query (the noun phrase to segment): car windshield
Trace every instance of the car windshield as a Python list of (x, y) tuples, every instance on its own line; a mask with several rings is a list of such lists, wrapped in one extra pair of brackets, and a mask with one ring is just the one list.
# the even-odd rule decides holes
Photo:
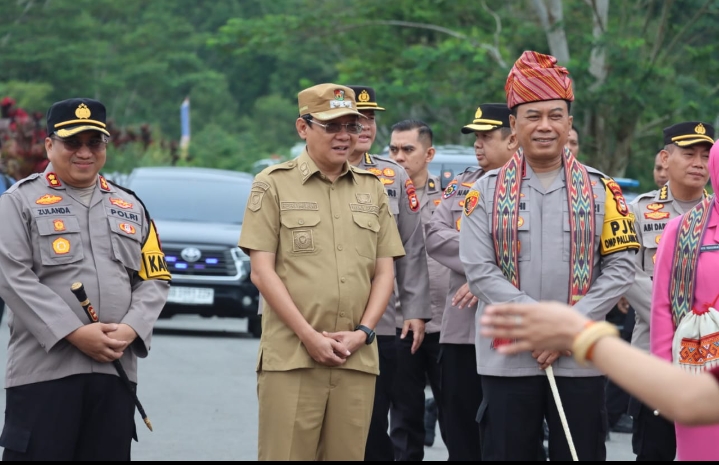
[(132, 180), (128, 187), (137, 193), (154, 219), (164, 220), (200, 222), (216, 222), (236, 224), (241, 224), (250, 190), (250, 184), (242, 180), (219, 180), (215, 178), (203, 179), (181, 178), (171, 178), (165, 179), (159, 178), (143, 177)]

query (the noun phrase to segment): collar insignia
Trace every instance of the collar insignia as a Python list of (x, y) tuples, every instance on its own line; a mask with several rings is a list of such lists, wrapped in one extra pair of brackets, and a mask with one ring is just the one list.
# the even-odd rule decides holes
[(99, 176), (100, 188), (105, 191), (109, 191), (111, 190), (105, 178), (101, 175)]
[(665, 184), (661, 189), (659, 195), (659, 200), (668, 200), (668, 194), (669, 194), (668, 190), (668, 186)]
[(436, 185), (434, 181), (435, 180), (430, 179), (428, 182), (428, 187), (431, 189), (435, 189)]
[(46, 175), (46, 179), (48, 183), (51, 187), (61, 187), (62, 185), (56, 174), (53, 172), (51, 172)]

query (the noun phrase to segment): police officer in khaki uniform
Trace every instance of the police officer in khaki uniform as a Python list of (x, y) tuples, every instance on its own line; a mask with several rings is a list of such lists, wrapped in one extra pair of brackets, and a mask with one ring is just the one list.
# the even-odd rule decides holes
[(362, 120), (363, 127), (354, 150), (349, 159), (350, 164), (368, 171), (377, 176), (385, 187), (389, 200), (390, 209), (394, 215), (406, 255), (395, 263), (396, 277), (396, 291), (391, 298), (376, 330), (380, 362), (380, 374), (377, 380), (372, 420), (366, 450), (365, 459), (369, 461), (394, 461), (394, 451), (388, 432), (388, 416), (393, 399), (393, 385), (396, 379), (397, 364), (395, 339), (398, 332), (402, 340), (409, 338), (412, 342), (412, 352), (417, 352), (424, 338), (425, 322), (431, 319), (431, 309), (429, 305), (429, 279), (419, 203), (411, 179), (400, 165), (391, 160), (369, 154), (376, 135), (376, 112), (385, 110), (376, 103), (376, 93), (372, 87), (355, 85), (350, 87), (356, 93), (358, 110), (366, 118)]
[[(709, 179), (708, 162), (708, 149), (714, 141), (714, 128), (706, 123), (694, 121), (678, 123), (663, 130), (665, 148), (658, 155), (661, 166), (668, 176), (668, 182), (659, 189), (638, 196), (630, 205), (635, 217), (635, 228), (642, 247), (636, 258), (636, 281), (625, 296), (636, 312), (631, 344), (649, 352), (649, 337), (654, 261), (663, 231), (670, 220), (685, 213), (699, 203), (706, 194), (705, 187)], [(676, 453), (675, 425), (662, 417), (653, 415), (653, 410), (632, 398), (630, 408), (634, 421), (633, 447), (639, 461), (673, 461)]]
[[(398, 328), (397, 351), (397, 369), (394, 388), (395, 398), (390, 409), (391, 427), (390, 435), (395, 449), (395, 460), (402, 461), (422, 460), (424, 455), (425, 429), (424, 422), (426, 380), (430, 384), (437, 406), (440, 431), (445, 430), (442, 416), (439, 363), (439, 340), (444, 301), (449, 285), (449, 269), (428, 257), (427, 261), (429, 274), (429, 306), (432, 312), (432, 318), (426, 325), (426, 333), (420, 349), (414, 352), (412, 338), (402, 338)], [(428, 165), (434, 157), (433, 136), (431, 128), (425, 122), (414, 120), (406, 120), (393, 124), (389, 149), (391, 158), (404, 168), (417, 190), (409, 194), (417, 197), (423, 224), (428, 223), (441, 197), (440, 179), (428, 172)]]
[[(471, 292), (480, 299), (476, 314), (480, 318), (487, 304), (506, 302), (564, 301), (593, 320), (602, 320), (632, 283), (634, 276), (634, 255), (639, 246), (633, 228), (634, 221), (616, 182), (594, 169), (580, 164), (565, 146), (571, 124), (570, 103), (574, 97), (567, 69), (556, 66), (556, 58), (527, 50), (517, 61), (509, 74), (506, 85), (508, 106), (512, 111), (510, 122), (521, 149), (502, 168), (490, 172), (480, 179), (466, 196), (460, 234), (460, 254)], [(482, 377), (483, 400), (478, 412), (483, 460), (535, 460), (542, 437), (542, 422), (546, 416), (549, 429), (549, 460), (571, 460), (571, 454), (544, 370), (552, 366), (579, 460), (602, 460), (606, 458), (604, 421), (604, 379), (598, 371), (577, 365), (573, 359), (558, 352), (543, 351), (508, 357), (495, 350), (511, 340), (479, 338), (479, 331), (475, 342), (477, 353), (477, 371)]]
[(374, 330), (387, 304), (394, 285), (393, 262), (404, 253), (383, 184), (373, 174), (351, 166), (347, 161), (362, 128), (353, 90), (336, 84), (321, 84), (301, 91), (298, 96), (299, 114), (296, 124), (298, 135), (308, 143), (304, 153), (294, 160), (269, 167), (256, 176), (249, 199), (239, 245), (251, 258), (252, 280), (265, 298), (258, 363), (259, 443), (259, 460), (363, 460), (372, 409), (375, 381), (379, 366)]
[(459, 255), (459, 234), (466, 195), (477, 180), (487, 172), (501, 167), (511, 158), (517, 147), (509, 122), (510, 111), (505, 103), (481, 104), (477, 109), (472, 122), (461, 129), (462, 133), (475, 135), (474, 147), (479, 167), (469, 168), (449, 183), (429, 224), (426, 245), (429, 256), (450, 269), (450, 286), (447, 294), (440, 332), (442, 404), (446, 432), (445, 439), (450, 461), (481, 461), (481, 451), (478, 425), (475, 418), (482, 399), (481, 379), (477, 372), (477, 364), (475, 350), (475, 316), (477, 305), (477, 298), (471, 294)]
[[(152, 221), (139, 199), (133, 193), (108, 182), (99, 172), (105, 163), (108, 138), (105, 107), (99, 101), (76, 97), (53, 104), (46, 115), (48, 135), (44, 143), (50, 163), (45, 170), (17, 182), (0, 199), (0, 294), (11, 310), (9, 317), (10, 337), (7, 362), (5, 423), (0, 441), (4, 460), (130, 460), (131, 439), (135, 436), (134, 394), (124, 385), (110, 361), (120, 360), (131, 382), (137, 383), (137, 357), (147, 357), (154, 325), (167, 299), (170, 278)], [(70, 286), (81, 281), (101, 323), (91, 324)]]

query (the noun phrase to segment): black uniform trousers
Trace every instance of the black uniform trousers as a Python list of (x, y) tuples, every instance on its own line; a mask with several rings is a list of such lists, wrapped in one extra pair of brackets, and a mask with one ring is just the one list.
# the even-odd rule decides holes
[(441, 368), (441, 389), (443, 413), (446, 436), (445, 444), (448, 451), (448, 461), (481, 461), (481, 450), (479, 426), (476, 420), (476, 414), (481, 404), (482, 394), (481, 377), (477, 374), (476, 353), (475, 346), (468, 344), (441, 344), (440, 364)]
[(676, 456), (676, 434), (674, 424), (663, 417), (654, 415), (654, 411), (636, 399), (632, 397), (630, 401), (630, 413), (634, 420), (632, 441), (633, 451), (637, 456), (636, 461), (674, 461)]
[(396, 340), (395, 336), (375, 336), (378, 346), (380, 373), (376, 380), (375, 393), (372, 416), (365, 451), (365, 461), (394, 461), (393, 447), (388, 433), (389, 427), (388, 417), (393, 397), (393, 389), (397, 360)]
[[(628, 413), (629, 407), (630, 395), (608, 378), (606, 378), (606, 402), (607, 408), (609, 429), (613, 428), (620, 419), (622, 415)], [(634, 309), (630, 307), (628, 313), (619, 317), (623, 319), (620, 325), (620, 334), (622, 339), (630, 344), (635, 323), (635, 313)]]
[(405, 339), (400, 339), (401, 330), (397, 328), (397, 368), (394, 386), (394, 399), (390, 411), (390, 435), (394, 448), (394, 461), (422, 461), (424, 456), (425, 426), (424, 422), (425, 408), (425, 389), (428, 379), (437, 406), (438, 420), (441, 434), (444, 442), (446, 436), (444, 431), (443, 407), (441, 402), (439, 353), (440, 349), (439, 333), (426, 334), (418, 351), (412, 355), (413, 332), (409, 331)]
[[(536, 461), (541, 455), (538, 450), (543, 438), (542, 420), (546, 417), (549, 429), (548, 451), (550, 461), (571, 461), (572, 457), (548, 380), (545, 375), (526, 377), (498, 377), (482, 375), (483, 401), (476, 416), (479, 423), (482, 449), (482, 459), (486, 461)], [(604, 377), (571, 378), (565, 377), (555, 377), (571, 434), (580, 461), (606, 461), (606, 412), (604, 400)]]
[(129, 461), (131, 457), (131, 442), (136, 435), (134, 419), (134, 398), (118, 376), (104, 374), (82, 374), (55, 380), (8, 388), (6, 392), (5, 424), (0, 439), (0, 444), (4, 449), (2, 461)]

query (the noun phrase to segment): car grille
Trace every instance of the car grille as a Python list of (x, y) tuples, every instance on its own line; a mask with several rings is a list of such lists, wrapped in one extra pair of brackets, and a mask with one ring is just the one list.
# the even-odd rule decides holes
[(206, 250), (200, 249), (201, 253), (201, 257), (195, 262), (189, 262), (182, 258), (181, 254), (184, 248), (179, 248), (163, 246), (163, 250), (169, 270), (173, 275), (182, 276), (205, 276), (210, 277), (233, 276), (237, 275), (238, 271), (235, 262), (229, 249), (221, 250)]

